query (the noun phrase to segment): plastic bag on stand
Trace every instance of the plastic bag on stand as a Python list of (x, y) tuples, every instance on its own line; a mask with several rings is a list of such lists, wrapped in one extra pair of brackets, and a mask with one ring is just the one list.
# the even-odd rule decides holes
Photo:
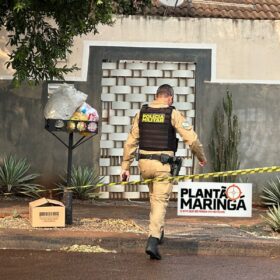
[(83, 113), (82, 114), (87, 116), (87, 120), (92, 121), (98, 122), (99, 118), (99, 116), (97, 110), (95, 109), (85, 102), (77, 109), (77, 112)]
[(67, 120), (71, 118), (71, 117), (77, 109), (79, 107), (85, 102), (87, 98), (86, 94), (66, 84), (61, 85), (52, 95), (48, 101), (44, 109), (44, 115), (46, 119), (58, 119)]

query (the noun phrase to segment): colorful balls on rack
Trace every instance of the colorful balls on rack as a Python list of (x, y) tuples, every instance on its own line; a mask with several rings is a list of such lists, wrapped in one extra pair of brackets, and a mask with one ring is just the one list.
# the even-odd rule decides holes
[(73, 132), (75, 130), (76, 126), (75, 122), (71, 121), (68, 121), (67, 126), (68, 133), (69, 132)]
[(86, 124), (83, 122), (78, 122), (77, 125), (77, 130), (81, 132), (86, 130)]
[(92, 133), (96, 131), (97, 129), (97, 124), (94, 122), (90, 122), (87, 127), (88, 131), (92, 132)]

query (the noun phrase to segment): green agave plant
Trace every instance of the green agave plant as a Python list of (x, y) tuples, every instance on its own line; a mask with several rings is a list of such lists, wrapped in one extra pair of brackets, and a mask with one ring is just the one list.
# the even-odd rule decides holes
[(279, 203), (277, 206), (273, 205), (271, 209), (270, 207), (269, 210), (267, 212), (267, 216), (262, 216), (267, 223), (272, 229), (273, 230), (279, 232), (280, 230), (280, 208)]
[[(97, 189), (96, 185), (101, 182), (102, 182), (103, 178), (98, 176), (96, 171), (88, 167), (84, 167), (79, 166), (79, 167), (72, 167), (71, 182), (70, 187), (73, 192), (73, 196), (74, 198), (83, 199), (87, 199), (91, 197), (92, 197), (92, 193)], [(66, 177), (62, 177), (64, 183), (59, 185), (59, 186), (62, 190), (67, 186), (67, 182)], [(96, 196), (98, 195), (96, 192)]]
[(280, 179), (277, 175), (277, 177), (268, 182), (267, 186), (263, 188), (263, 193), (260, 197), (262, 198), (263, 205), (264, 204), (268, 206), (271, 206), (280, 204)]
[(3, 162), (0, 166), (0, 191), (2, 194), (7, 193), (17, 195), (24, 195), (32, 197), (40, 197), (42, 193), (42, 189), (40, 185), (32, 183), (32, 181), (40, 176), (37, 174), (27, 174), (31, 166), (28, 164), (26, 159), (17, 159), (13, 156), (7, 156), (9, 157), (4, 157)]

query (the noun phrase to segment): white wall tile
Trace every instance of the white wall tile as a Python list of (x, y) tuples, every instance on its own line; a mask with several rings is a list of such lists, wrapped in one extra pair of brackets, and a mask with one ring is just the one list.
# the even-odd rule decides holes
[(189, 78), (193, 78), (193, 73), (194, 75), (193, 71), (187, 70), (174, 70), (176, 71), (172, 71), (172, 77), (178, 77)]
[(114, 141), (106, 140), (108, 141), (100, 141), (100, 148), (113, 148), (114, 146)]
[(139, 185), (138, 190), (140, 192), (149, 192), (149, 190), (148, 185)]
[(126, 199), (139, 199), (140, 197), (140, 193), (138, 192), (124, 192), (124, 196), (122, 196)]
[(162, 70), (177, 70), (178, 68), (178, 64), (176, 63), (167, 63), (163, 62), (165, 63), (158, 63), (157, 65), (157, 69)]
[(102, 65), (102, 69), (116, 69), (117, 67), (117, 63), (115, 62), (103, 62)]
[(193, 92), (191, 87), (175, 87), (173, 88), (175, 93), (176, 94), (183, 95), (187, 95), (192, 93)]
[(101, 138), (102, 142), (104, 140), (108, 140), (108, 134), (102, 133)]
[(189, 117), (193, 117), (191, 118), (195, 117), (195, 110), (188, 110), (187, 112), (187, 116)]
[(98, 198), (103, 199), (109, 199), (109, 192), (102, 192), (98, 193)]
[(108, 171), (110, 175), (119, 175), (121, 171), (121, 167), (119, 166), (110, 166), (109, 168), (108, 166)]
[(103, 85), (101, 86), (111, 86), (116, 84), (116, 78), (102, 78), (101, 84)]
[(147, 84), (147, 79), (145, 78), (127, 78), (126, 80), (126, 84), (130, 86), (146, 86)]
[(183, 102), (177, 103), (177, 102), (172, 105), (175, 106), (176, 109), (182, 111), (180, 110), (184, 111), (192, 109), (192, 104), (187, 102)]
[(132, 75), (132, 71), (128, 69), (114, 69), (116, 70), (112, 70), (111, 73), (112, 76), (120, 76), (125, 77), (130, 76)]
[(180, 175), (186, 175), (186, 167), (181, 167), (179, 174)]
[(129, 109), (127, 110), (126, 111), (126, 115), (130, 117), (134, 117), (137, 113), (138, 111), (139, 113), (139, 109)]
[(102, 113), (102, 118), (106, 118), (104, 119), (108, 118), (108, 111), (107, 110), (103, 110)]
[(101, 101), (108, 102), (110, 102), (115, 101), (116, 97), (116, 95), (112, 94), (101, 94)]
[(123, 185), (116, 185), (112, 186), (109, 186), (108, 189), (109, 192), (124, 192), (125, 190), (125, 186)]
[(110, 86), (103, 86), (102, 89), (102, 93), (104, 94), (108, 94), (109, 92), (109, 90)]
[(158, 86), (145, 86), (141, 88), (141, 93), (144, 94), (151, 94), (155, 95), (158, 88)]
[(143, 70), (142, 73), (142, 77), (162, 77), (163, 75), (163, 71), (159, 70)]
[(111, 125), (130, 125), (130, 118), (127, 116), (113, 116), (112, 118), (111, 116), (109, 121)]
[(110, 166), (110, 159), (108, 158), (100, 158), (99, 161), (99, 165), (101, 166), (105, 166), (103, 167), (107, 166)]
[(129, 86), (114, 86), (110, 87), (110, 93), (115, 94), (123, 94), (132, 93), (132, 88)]
[(189, 94), (187, 97), (187, 102), (189, 102), (193, 103), (195, 100), (195, 95), (193, 94)]
[(183, 157), (187, 156), (187, 149), (178, 149), (176, 153), (176, 156), (183, 156)]
[(112, 109), (122, 109), (127, 110), (125, 109), (130, 109), (130, 105), (132, 105), (128, 102), (123, 102), (117, 101), (119, 102), (112, 102)]
[(138, 70), (136, 69), (140, 70), (147, 69), (147, 63), (143, 62), (127, 62), (126, 64), (126, 68), (129, 69), (134, 69)]
[(191, 63), (188, 63), (187, 68), (188, 70), (192, 70), (192, 71), (196, 70), (196, 65)]
[(103, 184), (107, 184), (110, 183), (110, 176), (104, 176), (102, 182)]
[(140, 175), (131, 175), (129, 181), (133, 181), (140, 180), (141, 179)]
[(193, 159), (191, 158), (187, 159), (184, 159), (182, 165), (182, 166), (186, 166), (184, 167), (188, 166), (192, 166), (193, 162)]
[(163, 84), (168, 84), (172, 86), (177, 86), (178, 84), (178, 79), (174, 78), (173, 79), (171, 78), (158, 78), (157, 81), (158, 86), (162, 85)]
[(121, 148), (116, 148), (114, 149), (108, 149), (108, 155), (111, 156), (123, 156), (123, 149)]
[(101, 129), (102, 133), (114, 133), (114, 126), (105, 124), (102, 124), (102, 128)]
[(191, 87), (195, 87), (195, 79), (188, 79), (187, 82), (187, 86)]
[(118, 141), (126, 141), (128, 137), (128, 133), (113, 133), (109, 135), (109, 140)]
[(146, 100), (146, 96), (143, 94), (127, 94), (125, 98), (126, 101), (131, 102), (145, 102)]
[(110, 71), (108, 70), (103, 70), (102, 73), (102, 77), (109, 77), (110, 75)]

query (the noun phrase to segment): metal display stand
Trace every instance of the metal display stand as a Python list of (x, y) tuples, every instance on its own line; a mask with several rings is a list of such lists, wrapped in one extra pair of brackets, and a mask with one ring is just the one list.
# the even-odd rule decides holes
[[(66, 147), (68, 151), (67, 170), (67, 187), (71, 187), (72, 163), (72, 158), (73, 150), (82, 144), (86, 142), (96, 135), (98, 134), (98, 122), (91, 121), (73, 120), (48, 119), (47, 119), (45, 121), (45, 129), (53, 135)], [(71, 225), (73, 220), (72, 217), (72, 195), (73, 195), (72, 191), (65, 188), (63, 194), (63, 201), (65, 205), (66, 214), (65, 218), (66, 224)], [(68, 144), (63, 141), (59, 136), (54, 133), (56, 132), (68, 132), (69, 136), (68, 137)], [(80, 136), (80, 139), (74, 144), (74, 133), (80, 133), (85, 134)]]

